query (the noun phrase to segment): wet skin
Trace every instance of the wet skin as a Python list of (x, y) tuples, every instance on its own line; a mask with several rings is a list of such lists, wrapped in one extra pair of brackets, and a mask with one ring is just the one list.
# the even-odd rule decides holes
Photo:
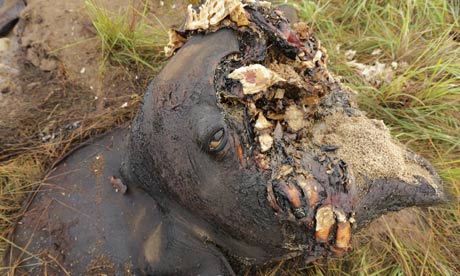
[[(23, 219), (16, 229), (15, 242), (29, 252), (37, 255), (33, 257), (23, 251), (13, 250), (9, 262), (11, 266), (31, 265), (27, 272), (31, 275), (42, 275), (45, 271), (51, 275), (99, 275), (105, 273), (116, 275), (215, 275), (231, 269), (224, 257), (213, 245), (204, 243), (203, 239), (199, 236), (203, 230), (187, 213), (163, 211), (152, 198), (139, 188), (130, 185), (126, 194), (117, 193), (111, 185), (110, 176), (120, 177), (119, 170), (125, 149), (127, 128), (110, 133), (80, 149), (61, 162), (50, 176), (46, 178)], [(46, 263), (38, 266), (37, 261)], [(20, 267), (17, 271), (24, 272)]]
[[(36, 264), (37, 258), (50, 261), (44, 265), (29, 266), (34, 273), (40, 271), (55, 272), (60, 275), (67, 271), (74, 275), (100, 273), (97, 269), (114, 270), (120, 275), (127, 270), (142, 275), (234, 275), (227, 258), (249, 264), (261, 264), (302, 254), (306, 255), (325, 254), (322, 246), (315, 247), (315, 232), (292, 220), (276, 215), (267, 196), (267, 184), (270, 179), (270, 172), (258, 170), (241, 138), (247, 133), (243, 124), (226, 117), (217, 103), (214, 79), (216, 67), (225, 56), (239, 51), (238, 39), (234, 31), (223, 29), (214, 34), (195, 36), (172, 58), (150, 86), (135, 120), (129, 129), (116, 130), (78, 150), (60, 163), (31, 200), (24, 217), (15, 229), (14, 242), (27, 251), (13, 249), (7, 257), (9, 265)], [(369, 183), (369, 193), (358, 199), (350, 198), (353, 204), (345, 202), (341, 208), (356, 212), (357, 228), (389, 210), (397, 210), (407, 206), (431, 204), (440, 201), (440, 196), (426, 181), (417, 186), (409, 186), (401, 181), (390, 179), (376, 179)], [(312, 170), (321, 185), (328, 186), (328, 180), (318, 162), (307, 154), (304, 159), (311, 164)], [(108, 179), (112, 176), (120, 179), (129, 189), (125, 195), (115, 192)], [(291, 196), (290, 205), (297, 199)], [(39, 254), (32, 258), (28, 253)], [(333, 191), (340, 196), (342, 191)], [(355, 194), (346, 194), (347, 199)]]

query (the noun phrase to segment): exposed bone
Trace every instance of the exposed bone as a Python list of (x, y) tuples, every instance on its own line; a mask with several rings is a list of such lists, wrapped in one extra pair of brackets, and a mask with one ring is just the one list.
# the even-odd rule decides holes
[[(234, 23), (226, 25), (241, 32), (243, 38), (249, 33), (250, 40), (241, 39), (241, 47), (248, 50), (236, 59), (229, 58), (224, 61), (219, 72), (219, 95), (227, 95), (232, 101), (221, 101), (224, 113), (232, 116), (244, 114), (245, 118), (243, 123), (251, 128), (244, 140), (258, 169), (265, 170), (270, 173), (275, 186), (269, 185), (267, 198), (271, 207), (278, 213), (280, 209), (280, 203), (284, 209), (288, 197), (290, 208), (280, 214), (280, 219), (292, 221), (297, 219), (298, 225), (304, 225), (311, 230), (314, 224), (316, 242), (327, 243), (326, 249), (340, 255), (350, 250), (351, 224), (354, 220), (352, 211), (357, 200), (356, 193), (366, 191), (365, 185), (361, 183), (365, 174), (371, 176), (365, 179), (376, 179), (375, 175), (367, 174), (367, 168), (376, 167), (372, 163), (382, 163), (380, 158), (386, 156), (386, 146), (379, 145), (370, 147), (364, 146), (375, 141), (391, 140), (380, 134), (380, 127), (374, 126), (368, 127), (369, 121), (353, 106), (346, 88), (342, 87), (326, 68), (327, 52), (310, 32), (307, 24), (297, 24), (294, 32), (277, 12), (260, 9), (260, 1), (248, 0), (244, 2), (250, 7), (245, 10), (251, 22), (250, 28), (236, 28)], [(388, 168), (395, 165), (385, 163), (381, 175), (385, 176)], [(335, 150), (324, 150), (323, 145), (337, 145)], [(348, 132), (348, 125), (357, 127), (357, 131)], [(229, 78), (241, 81), (241, 87), (236, 85)], [(363, 121), (363, 124), (356, 123), (348, 124), (349, 121)], [(372, 156), (373, 160), (365, 160), (366, 156)], [(236, 20), (231, 16), (224, 21)], [(331, 233), (337, 222), (337, 230)], [(366, 152), (379, 151), (371, 155)], [(368, 139), (378, 135), (378, 139)], [(408, 176), (413, 177), (412, 171)]]
[(391, 67), (386, 64), (379, 63), (377, 60), (374, 65), (367, 65), (357, 62), (353, 60), (346, 63), (349, 67), (357, 69), (357, 70), (366, 81), (375, 86), (379, 86), (383, 82), (387, 84), (391, 83), (394, 78), (395, 73)]
[(274, 98), (277, 99), (282, 99), (284, 98), (285, 90), (283, 89), (277, 89), (275, 93), (275, 94)]
[(299, 88), (303, 88), (305, 84), (305, 82), (303, 81), (301, 76), (295, 71), (293, 66), (291, 65), (293, 64), (286, 64), (275, 62), (277, 63), (274, 63), (270, 64), (270, 70), (274, 71), (275, 72), (288, 83)]
[(278, 121), (274, 131), (274, 137), (275, 141), (280, 141), (283, 137), (283, 130), (281, 125)]
[(278, 172), (278, 174), (277, 179), (281, 178), (290, 174), (293, 172), (293, 168), (290, 166), (285, 164), (281, 166)]
[(315, 235), (316, 241), (322, 243), (326, 243), (328, 239), (328, 237), (332, 229), (332, 227), (335, 223), (334, 214), (332, 206), (328, 205), (327, 205), (318, 209), (317, 213), (316, 214), (316, 231)]
[(245, 26), (249, 25), (249, 21), (248, 19), (242, 3), (238, 3), (233, 9), (230, 13), (230, 18), (233, 22), (237, 23), (238, 26)]
[[(258, 4), (262, 7), (270, 8), (271, 6), (271, 2), (265, 1), (258, 1)], [(246, 0), (247, 3), (256, 3), (256, 0)]]
[(304, 126), (303, 112), (296, 106), (294, 105), (290, 105), (286, 111), (285, 115), (285, 119), (287, 122), (290, 128), (291, 128), (295, 131), (297, 131), (303, 128)]
[(284, 114), (271, 113), (267, 113), (269, 114), (266, 114), (266, 117), (272, 120), (279, 121), (280, 121), (284, 120), (285, 116)]
[(212, 26), (216, 25), (220, 22), (228, 15), (228, 11), (225, 4), (229, 1), (225, 1), (223, 0), (217, 1), (211, 1), (207, 0), (203, 7), (207, 10), (207, 12), (210, 26), (211, 25)]
[(247, 108), (248, 111), (251, 116), (254, 116), (260, 113), (257, 108), (253, 102), (249, 102), (251, 103), (248, 103)]
[(338, 222), (337, 227), (337, 231), (335, 244), (334, 246), (339, 249), (348, 249), (351, 239), (351, 226), (350, 222), (346, 221), (347, 222)]
[(314, 59), (313, 57), (313, 62), (315, 63), (319, 61), (320, 61), (323, 56), (323, 54), (321, 50), (318, 50), (315, 54)]
[(314, 65), (313, 61), (309, 60), (305, 61), (303, 61), (302, 64), (302, 69), (311, 69), (315, 68), (315, 63)]
[(215, 26), (224, 21), (224, 20), (228, 15), (233, 22), (234, 22), (239, 26), (247, 26), (249, 23), (244, 7), (240, 0), (208, 0), (200, 7), (199, 12), (196, 12), (191, 5), (188, 6), (187, 13), (186, 21), (184, 29), (187, 30), (199, 30), (197, 29), (205, 30), (212, 26)]
[(347, 218), (344, 212), (343, 211), (336, 208), (334, 208), (334, 213), (338, 222), (347, 222)]
[(264, 133), (258, 137), (261, 149), (262, 152), (266, 152), (266, 151), (270, 150), (273, 144), (273, 139), (270, 134), (266, 133)]
[(261, 130), (274, 127), (273, 126), (273, 124), (267, 120), (264, 116), (262, 112), (260, 112), (258, 118), (256, 122), (255, 127), (257, 130)]
[(177, 33), (178, 32), (172, 29), (169, 29), (168, 33), (169, 39), (168, 45), (164, 47), (165, 55), (169, 57), (173, 55), (175, 51), (176, 50), (183, 46), (187, 40), (183, 37)]
[(355, 50), (348, 49), (350, 50), (347, 50), (344, 54), (347, 60), (352, 61), (355, 56), (357, 51)]
[(200, 7), (200, 11), (199, 13), (194, 9), (193, 8), (191, 4), (190, 4), (187, 9), (187, 14), (184, 29), (187, 30), (208, 29), (209, 27), (208, 12), (206, 8)]
[(243, 94), (255, 94), (264, 91), (276, 83), (281, 81), (286, 81), (280, 77), (274, 72), (260, 64), (255, 64), (247, 66), (238, 68), (228, 75), (229, 78), (240, 80), (243, 87)]

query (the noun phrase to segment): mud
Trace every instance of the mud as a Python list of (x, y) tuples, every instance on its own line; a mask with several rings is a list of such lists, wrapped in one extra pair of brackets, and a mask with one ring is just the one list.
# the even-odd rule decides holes
[[(150, 70), (141, 67), (128, 68), (109, 63), (105, 64), (106, 70), (101, 74), (100, 67), (102, 61), (101, 44), (89, 16), (84, 1), (75, 0), (67, 1), (32, 0), (27, 2), (27, 6), (20, 15), (20, 20), (7, 36), (0, 39), (0, 153), (1, 159), (8, 159), (20, 153), (24, 148), (60, 141), (77, 136), (93, 126), (99, 134), (106, 128), (94, 122), (95, 118), (100, 122), (106, 121), (108, 125), (115, 125), (125, 121), (133, 115), (139, 96), (143, 94), (152, 74)], [(183, 18), (171, 15), (184, 12), (185, 6), (182, 1), (171, 1), (163, 5), (154, 0), (148, 8), (147, 16), (155, 23), (155, 15), (165, 24), (178, 26), (183, 22)], [(98, 4), (112, 12), (124, 13), (131, 3), (135, 8), (142, 10), (144, 1), (98, 1)], [(107, 118), (107, 113), (113, 118)]]
[[(326, 117), (324, 124), (319, 124), (314, 127), (313, 132), (313, 138), (315, 142), (321, 145), (333, 145), (337, 146), (336, 156), (348, 163), (354, 170), (357, 185), (364, 187), (369, 179), (390, 178), (398, 179), (407, 183), (416, 185), (419, 184), (418, 178), (423, 177), (431, 185), (437, 185), (438, 181), (434, 176), (422, 166), (409, 159), (410, 152), (399, 143), (392, 138), (389, 130), (382, 121), (376, 120), (371, 120), (363, 116), (348, 117), (341, 113)], [(359, 190), (366, 190), (362, 188)]]

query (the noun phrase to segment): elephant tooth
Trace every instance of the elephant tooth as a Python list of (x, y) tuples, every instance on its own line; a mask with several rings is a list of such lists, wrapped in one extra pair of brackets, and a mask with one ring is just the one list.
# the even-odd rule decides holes
[(302, 206), (301, 199), (301, 194), (299, 190), (293, 185), (289, 183), (285, 183), (284, 181), (280, 181), (279, 184), (279, 186), (288, 199), (292, 206), (296, 208), (300, 208)]
[(319, 208), (316, 214), (316, 231), (315, 235), (316, 241), (322, 243), (326, 243), (329, 235), (335, 222), (334, 214), (332, 206), (329, 205)]
[(252, 64), (252, 65), (240, 67), (227, 76), (230, 78), (235, 79), (240, 81), (243, 87), (243, 93), (247, 95), (255, 94), (266, 90), (273, 85), (277, 83), (285, 80), (276, 73), (267, 68), (262, 65), (258, 64)]
[(334, 246), (339, 249), (346, 250), (350, 247), (349, 246), (351, 239), (351, 225), (349, 221), (341, 222), (339, 221), (337, 225), (337, 231), (335, 244)]

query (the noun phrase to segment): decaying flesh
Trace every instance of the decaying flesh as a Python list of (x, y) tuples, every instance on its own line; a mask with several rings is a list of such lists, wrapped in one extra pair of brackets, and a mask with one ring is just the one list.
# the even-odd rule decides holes
[[(197, 10), (190, 6), (184, 32), (175, 32), (171, 37), (171, 50), (167, 53), (171, 55), (182, 42), (197, 32), (213, 32), (221, 28), (232, 28), (239, 33), (241, 53), (227, 56), (218, 67), (215, 78), (218, 102), (229, 121), (235, 121), (247, 128), (243, 138), (244, 148), (238, 157), (244, 160), (244, 164), (255, 164), (258, 170), (271, 175), (271, 180), (267, 184), (267, 199), (275, 214), (282, 220), (296, 221), (312, 237), (310, 249), (318, 250), (318, 255), (332, 254), (341, 256), (350, 250), (352, 226), (355, 220), (353, 210), (356, 198), (366, 190), (362, 182), (376, 171), (386, 171), (377, 165), (371, 165), (364, 175), (349, 168), (348, 163), (359, 169), (367, 164), (362, 161), (352, 159), (364, 147), (345, 142), (344, 135), (354, 136), (344, 130), (340, 133), (340, 121), (361, 120), (367, 123), (371, 121), (354, 108), (344, 108), (351, 105), (347, 99), (341, 107), (325, 109), (322, 105), (333, 97), (332, 92), (341, 86), (326, 68), (327, 52), (312, 34), (305, 23), (297, 23), (292, 28), (279, 11), (273, 10), (264, 1), (209, 0)], [(380, 126), (380, 132), (375, 133), (383, 138), (373, 144), (371, 159), (378, 155), (378, 147), (386, 149), (400, 147), (391, 138), (387, 129)], [(385, 172), (378, 176), (382, 178), (389, 176), (410, 182), (411, 169), (407, 168), (399, 174), (389, 175)], [(404, 152), (396, 152), (404, 158)], [(422, 175), (430, 181), (431, 176)], [(330, 140), (326, 137), (329, 130)], [(357, 139), (366, 140), (366, 136)]]
[[(242, 55), (234, 55), (227, 57), (220, 68), (221, 76), (216, 78), (217, 95), (220, 100), (219, 104), (231, 119), (246, 124), (253, 136), (246, 139), (246, 158), (255, 163), (259, 170), (271, 172), (272, 179), (267, 186), (267, 197), (276, 214), (291, 220), (297, 220), (306, 230), (315, 233), (317, 242), (331, 249), (336, 247), (345, 252), (349, 247), (351, 231), (332, 231), (336, 227), (337, 213), (344, 214), (340, 223), (349, 225), (348, 220), (352, 214), (331, 205), (320, 207), (324, 202), (331, 201), (332, 190), (337, 188), (322, 187), (315, 179), (304, 158), (306, 151), (311, 149), (308, 137), (314, 114), (320, 101), (335, 82), (328, 72), (325, 65), (327, 57), (326, 52), (315, 38), (309, 34), (308, 28), (303, 24), (298, 24), (293, 31), (287, 20), (277, 11), (270, 9), (266, 2), (247, 1), (209, 0), (198, 9), (189, 6), (187, 20), (183, 32), (170, 31), (170, 42), (167, 54), (172, 54), (194, 31), (211, 32), (223, 27), (235, 28), (241, 35), (240, 47), (244, 50)], [(325, 166), (329, 166), (329, 170), (342, 171), (347, 174), (346, 168), (340, 167), (337, 160), (324, 158)], [(349, 179), (344, 175), (342, 185), (349, 185)], [(247, 154), (249, 148), (253, 156)], [(341, 197), (348, 198), (348, 194)], [(336, 243), (332, 236), (336, 236)]]

